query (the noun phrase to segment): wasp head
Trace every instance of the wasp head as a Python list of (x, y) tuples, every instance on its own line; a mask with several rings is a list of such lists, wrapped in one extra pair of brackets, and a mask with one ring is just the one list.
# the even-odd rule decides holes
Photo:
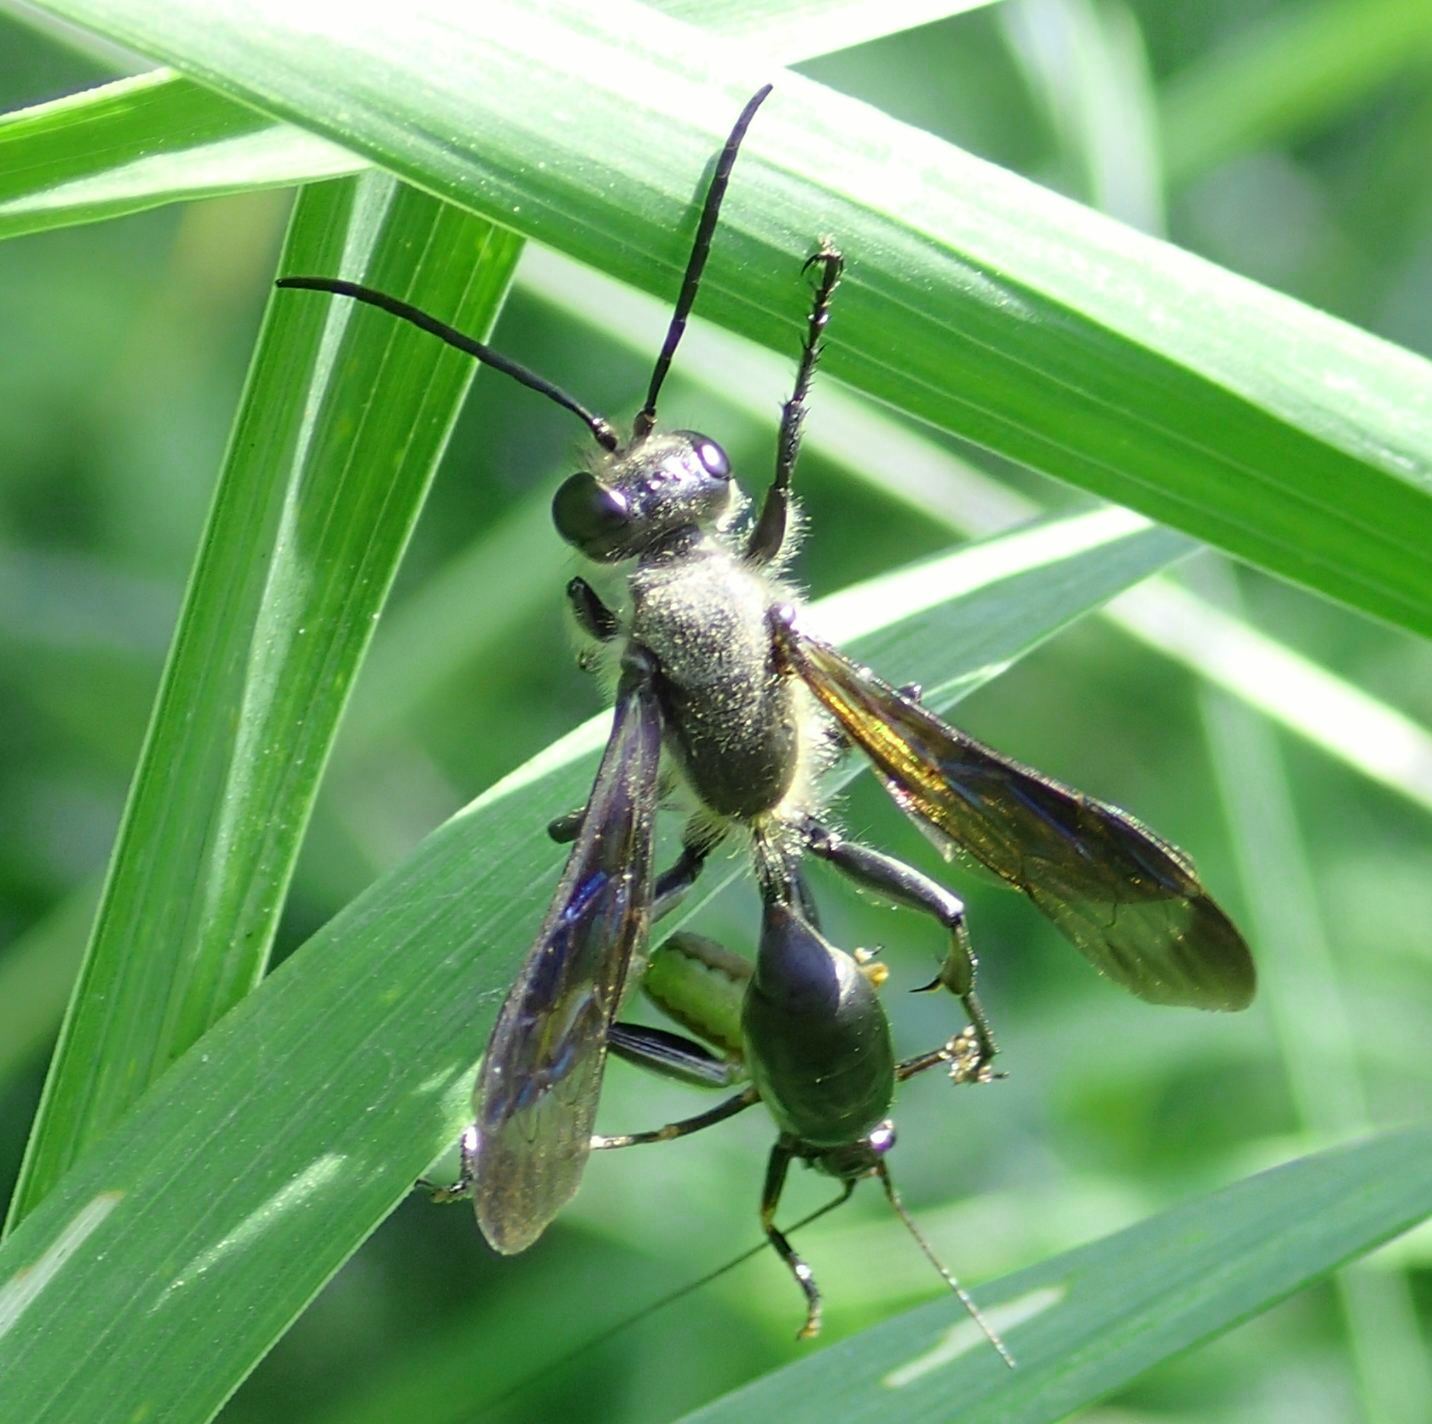
[(738, 496), (725, 451), (713, 440), (695, 431), (679, 430), (645, 436), (606, 457), (594, 470), (575, 473), (560, 486), (553, 500), (553, 518), (559, 535), (589, 558), (599, 562), (615, 562), (641, 554), (681, 529), (710, 529), (730, 512)]

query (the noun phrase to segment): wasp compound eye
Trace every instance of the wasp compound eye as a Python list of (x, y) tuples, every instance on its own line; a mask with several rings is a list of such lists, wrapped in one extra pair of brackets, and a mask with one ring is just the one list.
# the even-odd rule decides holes
[(704, 440), (697, 444), (696, 452), (707, 472), (714, 477), (722, 479), (729, 479), (731, 475), (731, 466), (728, 458), (721, 446), (710, 440)]
[(553, 520), (559, 535), (569, 543), (587, 552), (600, 551), (625, 530), (629, 523), (630, 513), (626, 499), (618, 492), (602, 484), (590, 473), (582, 472), (573, 475), (560, 486), (553, 500)]
[(707, 474), (715, 478), (725, 480), (730, 478), (731, 474), (730, 462), (723, 448), (712, 439), (693, 431), (680, 431), (676, 433), (689, 441), (693, 450)]

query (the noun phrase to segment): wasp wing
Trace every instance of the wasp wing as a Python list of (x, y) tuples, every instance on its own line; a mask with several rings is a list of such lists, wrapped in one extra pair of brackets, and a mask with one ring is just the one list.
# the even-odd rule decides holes
[(620, 1000), (629, 963), (648, 935), (652, 893), (652, 826), (656, 804), (663, 722), (648, 670), (631, 669), (622, 679), (613, 726), (578, 835), (547, 916), (496, 1021), (474, 1092), (476, 1139), (474, 1205), (483, 1234), (498, 1251), (514, 1254), (530, 1245), (577, 1190), (592, 1136), (609, 1029)]
[(1123, 812), (1004, 757), (947, 724), (826, 644), (786, 626), (778, 632), (787, 660), (848, 735), (870, 758), (896, 802), (947, 850), (967, 855), (1027, 896), (1098, 969), (1139, 997), (1157, 1003), (1230, 1010), (1246, 1007), (1254, 992), (1255, 974), (1250, 954), (1239, 932), (1202, 886), (1188, 858)]

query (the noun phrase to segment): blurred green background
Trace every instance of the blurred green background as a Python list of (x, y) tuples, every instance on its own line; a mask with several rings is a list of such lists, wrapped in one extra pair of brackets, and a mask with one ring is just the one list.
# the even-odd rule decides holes
[[(953, 1267), (972, 1282), (998, 1275), (1318, 1143), (1425, 1111), (1432, 1080), (1428, 1027), (1432, 894), (1427, 769), (1410, 797), (1295, 739), (1243, 721), (1189, 669), (1091, 619), (1000, 678), (959, 713), (974, 734), (1132, 811), (1195, 854), (1210, 886), (1250, 930), (1266, 984), (1252, 1011), (1230, 1020), (1146, 1007), (1100, 983), (1022, 901), (964, 882), (1009, 1080), (953, 1102), (938, 1081), (915, 1082), (901, 1096), (896, 1171), (908, 1201)], [(290, 199), (261, 193), (8, 242), (0, 259), (0, 796), (0, 1183), (12, 1181), (128, 784), (264, 302)], [(1421, 353), (1432, 354), (1432, 39), (1408, 21), (1419, 2), (1167, 4), (1014, 0), (803, 66), (813, 77)], [(487, 1253), (465, 1212), (409, 1202), (334, 1281), (224, 1411), (228, 1421), (528, 1418), (618, 1421), (668, 1418), (794, 1354), (799, 1301), (778, 1263), (764, 1256), (559, 1369), (551, 1357), (751, 1245), (769, 1125), (755, 1114), (679, 1145), (596, 1160), (577, 1202), (533, 1251), (511, 1261)], [(568, 421), (487, 376), (478, 381), (351, 707), (294, 883), (279, 950), (291, 949), (443, 818), (594, 709), (597, 695), (564, 656), (559, 594), (568, 564), (541, 511), (575, 446)], [(1107, 1421), (1426, 1421), (1432, 1410), (1422, 1351), (1432, 1299), (1432, 1242), (1425, 1232), (1374, 1257), (1344, 1291), (1322, 1286), (1146, 1379), (1091, 1417)], [(1432, 711), (1432, 658), (1410, 638), (1245, 572), (1236, 587), (1247, 620), (1418, 723)], [(821, 446), (819, 392), (802, 482), (813, 531), (800, 573), (819, 594), (949, 543), (946, 529), (850, 478)], [(940, 1290), (873, 1191), (802, 1238), (826, 1294), (828, 1340)], [(514, 292), (494, 340), (601, 410), (637, 404), (651, 358), (562, 310), (537, 268)], [(126, 71), (123, 57), (83, 55), (0, 15), (0, 108), (36, 103)], [(941, 946), (932, 926), (859, 900), (822, 876), (819, 891), (837, 942), (886, 946), (897, 987), (916, 983)], [(663, 417), (718, 433), (750, 487), (769, 469), (779, 384), (760, 423), (677, 369)], [(603, 1125), (637, 1128), (693, 1110), (690, 1095), (618, 1067), (608, 1076)], [(871, 784), (857, 785), (844, 813), (848, 828), (936, 870), (937, 859)], [(925, 1048), (948, 1032), (946, 1004), (890, 996), (902, 1050)], [(757, 916), (748, 886), (713, 905), (700, 928), (738, 947), (749, 945)], [(972, 463), (1052, 510), (1076, 506), (1082, 495), (964, 450)], [(1292, 847), (1250, 824), (1241, 754), (1268, 776), (1257, 809), (1296, 815)], [(526, 1387), (500, 1408), (468, 1392), (480, 1341), (483, 1374)], [(821, 1200), (820, 1184), (797, 1179), (791, 1212)], [(1271, 917), (1250, 902), (1249, 881), (1275, 887)], [(1226, 597), (1229, 581), (1202, 567), (1189, 577)]]

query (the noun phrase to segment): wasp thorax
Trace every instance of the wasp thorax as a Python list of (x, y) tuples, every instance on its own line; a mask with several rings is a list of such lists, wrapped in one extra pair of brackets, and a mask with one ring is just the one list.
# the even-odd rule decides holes
[(682, 430), (645, 436), (606, 458), (597, 468), (572, 475), (558, 490), (553, 501), (553, 520), (561, 537), (592, 559), (609, 562), (639, 555), (681, 529), (709, 529), (730, 511), (734, 490), (728, 457), (716, 441), (696, 432)]

